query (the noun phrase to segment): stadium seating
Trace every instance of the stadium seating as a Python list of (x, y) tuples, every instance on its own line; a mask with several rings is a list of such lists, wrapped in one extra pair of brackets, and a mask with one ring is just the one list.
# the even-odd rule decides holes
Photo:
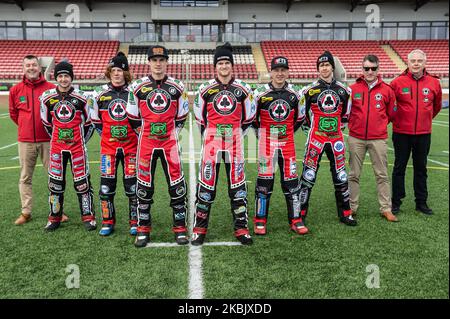
[(427, 59), (426, 68), (428, 72), (437, 76), (442, 77), (449, 77), (449, 53), (448, 40), (397, 40), (395, 41), (390, 41), (391, 47), (395, 50), (405, 63), (407, 63), (407, 57), (408, 53), (415, 49), (420, 49), (424, 51), (427, 55)]
[(347, 78), (357, 78), (361, 73), (361, 63), (364, 56), (368, 54), (376, 54), (380, 59), (380, 73), (383, 77), (387, 77), (391, 78), (399, 74), (401, 71), (390, 58), (380, 45), (379, 41), (261, 41), (261, 47), (269, 70), (270, 68), (270, 62), (273, 57), (279, 55), (285, 55), (289, 60), (291, 77), (302, 79), (306, 79), (317, 78), (316, 60), (318, 56), (326, 50), (330, 51), (333, 55), (339, 58), (347, 73)]
[(105, 67), (109, 61), (117, 52), (119, 45), (119, 41), (59, 41), (21, 40), (0, 40), (0, 78), (12, 80), (16, 79), (21, 79), (23, 74), (21, 62), (24, 56), (31, 54), (41, 57), (54, 57), (56, 64), (66, 57), (74, 67), (74, 73), (76, 78), (82, 80), (93, 80), (103, 78)]
[[(203, 80), (213, 78), (215, 73), (213, 63), (214, 49), (193, 49), (189, 50), (189, 60), (187, 64), (186, 57), (179, 49), (169, 49), (169, 64), (167, 72), (169, 75), (179, 79), (186, 80), (188, 75), (189, 80)], [(258, 76), (251, 48), (250, 46), (233, 46), (234, 66), (234, 73), (237, 78), (246, 79), (258, 79)], [(130, 67), (135, 77), (141, 77), (149, 74), (150, 68), (147, 62), (147, 56), (148, 46), (130, 46), (128, 56)]]

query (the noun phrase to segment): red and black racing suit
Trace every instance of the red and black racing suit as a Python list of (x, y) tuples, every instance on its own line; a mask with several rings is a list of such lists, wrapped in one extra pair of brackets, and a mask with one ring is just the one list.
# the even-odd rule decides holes
[(323, 154), (325, 152), (330, 162), (330, 169), (334, 185), (337, 210), (339, 218), (350, 216), (351, 212), (349, 204), (349, 193), (346, 169), (345, 166), (345, 147), (342, 129), (347, 122), (351, 107), (351, 96), (350, 89), (343, 84), (333, 79), (330, 84), (320, 79), (302, 90), (301, 100), (304, 105), (306, 117), (305, 122), (305, 126), (310, 127), (308, 134), (305, 150), (301, 180), (300, 200), (302, 209), (301, 214), (303, 219), (306, 217), (308, 209), (311, 192), (315, 183), (320, 161)]
[(95, 224), (95, 215), (93, 201), (93, 191), (91, 187), (86, 143), (92, 135), (94, 128), (91, 122), (88, 103), (90, 98), (87, 94), (72, 87), (68, 92), (62, 93), (56, 88), (44, 92), (41, 97), (41, 118), (45, 128), (51, 137), (50, 146), (50, 162), (48, 171), (49, 175), (48, 187), (50, 192), (49, 197), (50, 210), (48, 218), (49, 222), (60, 222), (64, 209), (64, 195), (66, 180), (65, 178), (67, 163), (71, 163), (74, 187), (77, 194), (83, 222), (89, 221)]
[(216, 195), (216, 186), (221, 160), (224, 159), (228, 182), (228, 192), (231, 203), (231, 208), (234, 224), (235, 236), (248, 234), (247, 191), (244, 168), (244, 135), (254, 119), (256, 110), (251, 89), (248, 85), (240, 80), (233, 79), (227, 84), (223, 84), (217, 79), (213, 79), (199, 87), (194, 103), (194, 109), (196, 120), (200, 127), (202, 135), (202, 147), (198, 186), (197, 191), (195, 223), (193, 230), (194, 234), (206, 234), (211, 207)]
[(277, 89), (270, 83), (259, 88), (255, 93), (255, 100), (257, 107), (257, 114), (253, 125), (258, 128), (258, 174), (255, 191), (256, 208), (254, 223), (267, 222), (270, 198), (273, 190), (275, 171), (278, 163), (281, 176), (281, 186), (287, 203), (288, 219), (290, 224), (300, 217), (299, 182), (297, 170), (296, 153), (294, 139), (294, 133), (300, 126), (305, 116), (304, 110), (301, 109), (299, 95), (290, 84), (286, 83), (283, 88)]
[(137, 188), (136, 192), (138, 200), (138, 234), (149, 234), (151, 230), (151, 216), (150, 209), (153, 202), (155, 170), (158, 158), (160, 157), (168, 185), (168, 189), (171, 200), (170, 205), (173, 210), (173, 232), (186, 232), (186, 216), (187, 212), (186, 201), (187, 188), (181, 162), (178, 135), (183, 126), (189, 111), (187, 93), (182, 82), (166, 76), (163, 80), (156, 80), (149, 76), (133, 82), (130, 87), (130, 95), (126, 109), (131, 123), (135, 128), (141, 124), (138, 142), (137, 157)]
[(116, 191), (117, 179), (117, 169), (120, 163), (123, 169), (123, 182), (125, 193), (129, 200), (129, 220), (130, 226), (136, 226), (137, 222), (136, 174), (137, 135), (131, 126), (126, 112), (126, 108), (129, 95), (129, 91), (126, 85), (120, 87), (116, 87), (109, 83), (102, 86), (95, 91), (93, 97), (92, 120), (101, 137), (101, 180), (99, 193), (102, 215), (102, 223), (114, 225), (116, 221), (114, 199)]

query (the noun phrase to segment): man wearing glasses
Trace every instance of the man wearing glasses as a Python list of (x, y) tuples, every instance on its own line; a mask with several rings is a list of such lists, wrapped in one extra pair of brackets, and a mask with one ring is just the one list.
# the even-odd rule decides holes
[(357, 212), (359, 205), (360, 183), (360, 176), (366, 153), (369, 153), (376, 180), (378, 199), (381, 216), (392, 222), (398, 221), (395, 215), (392, 214), (391, 207), (391, 197), (388, 173), (388, 169), (387, 152), (388, 148), (387, 141), (387, 125), (392, 120), (396, 103), (394, 91), (389, 85), (384, 82), (378, 74), (379, 70), (379, 60), (377, 56), (373, 55), (366, 55), (363, 59), (362, 67), (363, 73), (351, 87), (352, 95), (352, 107), (349, 119), (349, 137), (348, 137), (350, 174), (349, 172), (350, 204), (353, 216)]

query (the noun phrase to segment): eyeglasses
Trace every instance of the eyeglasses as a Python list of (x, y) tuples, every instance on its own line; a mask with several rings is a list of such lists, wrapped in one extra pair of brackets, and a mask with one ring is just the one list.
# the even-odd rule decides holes
[(369, 70), (376, 71), (377, 71), (378, 67), (379, 66), (374, 66), (376, 67), (363, 67), (364, 71), (368, 72)]

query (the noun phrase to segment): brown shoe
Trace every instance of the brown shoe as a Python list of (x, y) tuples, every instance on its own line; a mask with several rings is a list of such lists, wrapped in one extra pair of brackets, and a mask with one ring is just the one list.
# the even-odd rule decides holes
[(22, 225), (26, 223), (32, 219), (31, 214), (27, 214), (21, 213), (21, 215), (16, 220), (14, 223), (16, 225)]
[(62, 223), (69, 221), (69, 217), (63, 213), (61, 220)]
[(398, 222), (398, 218), (394, 215), (393, 215), (391, 211), (386, 211), (382, 213), (382, 217), (386, 218), (388, 221), (393, 222)]

